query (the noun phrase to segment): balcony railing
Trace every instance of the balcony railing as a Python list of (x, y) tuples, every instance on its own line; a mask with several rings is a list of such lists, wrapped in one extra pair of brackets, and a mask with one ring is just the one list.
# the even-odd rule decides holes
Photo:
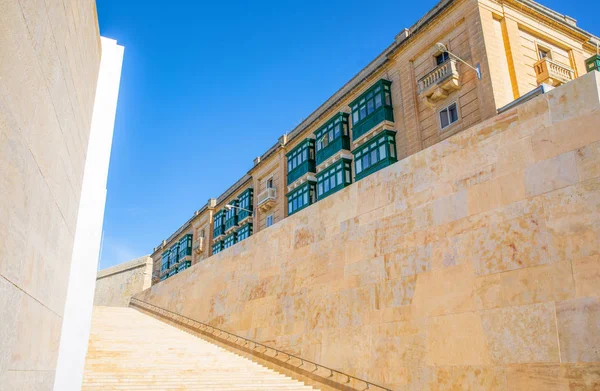
[(430, 103), (434, 103), (447, 97), (451, 92), (460, 88), (460, 82), (459, 84), (460, 75), (458, 69), (458, 65), (456, 60), (451, 58), (438, 66), (418, 80), (418, 93), (425, 98)]
[(537, 84), (549, 84), (555, 87), (565, 83), (574, 79), (574, 71), (570, 68), (562, 64), (553, 61), (546, 57), (534, 64), (534, 69), (536, 74)]
[(316, 164), (318, 165), (325, 161), (336, 153), (342, 150), (350, 150), (350, 140), (348, 136), (344, 136), (342, 135), (328, 144), (328, 145), (323, 148), (316, 153)]
[(262, 192), (258, 196), (257, 205), (260, 211), (271, 209), (270, 208), (274, 205), (276, 201), (276, 188), (267, 188)]
[(315, 160), (308, 159), (293, 170), (288, 173), (287, 180), (287, 184), (290, 185), (304, 175), (309, 172), (315, 173), (316, 169)]

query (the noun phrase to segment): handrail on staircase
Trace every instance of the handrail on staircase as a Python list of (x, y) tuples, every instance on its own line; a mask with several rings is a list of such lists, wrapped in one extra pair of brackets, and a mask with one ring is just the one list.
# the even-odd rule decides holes
[[(287, 360), (279, 359), (287, 364), (293, 359), (300, 360), (300, 364), (295, 367), (299, 369), (306, 363), (312, 365), (316, 368), (309, 373), (316, 373), (320, 368), (330, 372), (330, 375), (325, 379), (330, 379), (336, 374), (346, 377), (346, 384), (348, 384), (353, 380), (366, 385), (361, 391), (368, 390), (375, 390), (394, 391), (390, 389), (359, 378), (314, 362), (263, 344), (215, 327), (205, 323), (187, 317), (182, 315), (132, 297), (129, 304), (142, 308), (149, 309), (154, 312), (165, 314), (181, 318), (183, 320), (197, 323), (202, 331), (215, 335), (214, 337), (225, 338), (221, 335), (226, 334), (225, 340), (229, 341), (229, 338), (236, 338), (232, 342), (237, 344), (240, 339), (244, 342), (242, 347), (246, 347), (249, 343), (253, 344), (252, 350), (256, 350), (259, 347), (266, 349), (261, 353), (266, 355), (266, 352), (270, 350), (276, 353), (274, 356), (268, 356), (272, 358), (277, 357), (281, 354), (287, 356)], [(346, 390), (351, 387), (346, 386)], [(191, 326), (188, 322), (187, 325)]]

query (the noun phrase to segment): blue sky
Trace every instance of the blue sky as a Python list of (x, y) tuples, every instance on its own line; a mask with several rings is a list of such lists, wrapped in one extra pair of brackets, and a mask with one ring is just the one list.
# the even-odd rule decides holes
[[(100, 269), (146, 254), (181, 225), (210, 198), (218, 196), (251, 168), (253, 159), (273, 144), (281, 134), (292, 129), (392, 42), (398, 32), (416, 21), (438, 1), (432, 0), (415, 2), (389, 1), (378, 3), (350, 0), (286, 2), (278, 1), (215, 1), (97, 0), (101, 34), (117, 40), (126, 47), (109, 175), (103, 246)], [(568, 2), (552, 0), (542, 4), (578, 19), (578, 26), (600, 35), (595, 20), (596, 1), (587, 0)]]

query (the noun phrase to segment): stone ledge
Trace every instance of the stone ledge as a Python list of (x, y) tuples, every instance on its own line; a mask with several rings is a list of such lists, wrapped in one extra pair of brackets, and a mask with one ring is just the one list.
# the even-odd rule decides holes
[(99, 271), (96, 278), (97, 280), (122, 272), (132, 269), (147, 265), (148, 263), (152, 264), (152, 258), (148, 255), (143, 256), (127, 262), (107, 268)]

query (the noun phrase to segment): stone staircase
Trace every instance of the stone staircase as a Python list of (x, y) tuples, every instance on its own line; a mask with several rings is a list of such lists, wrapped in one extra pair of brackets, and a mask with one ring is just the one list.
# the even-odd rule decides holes
[(130, 308), (106, 307), (94, 307), (92, 325), (82, 390), (225, 390), (234, 391), (267, 390), (271, 391), (284, 390), (311, 390), (315, 389), (245, 358)]

